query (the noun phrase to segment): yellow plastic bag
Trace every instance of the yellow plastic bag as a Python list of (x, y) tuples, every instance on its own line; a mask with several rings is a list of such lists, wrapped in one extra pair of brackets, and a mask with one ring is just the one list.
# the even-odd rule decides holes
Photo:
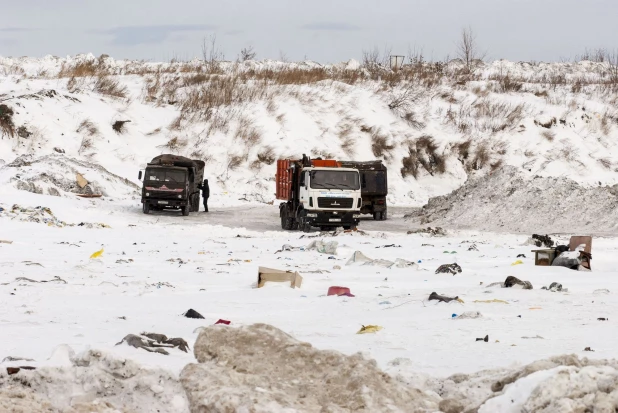
[(366, 326), (362, 326), (362, 328), (356, 333), (359, 334), (375, 333), (381, 330), (382, 328), (381, 326), (373, 325), (368, 325)]
[(98, 258), (103, 254), (104, 250), (103, 247), (102, 249), (93, 253), (90, 257), (90, 259), (94, 259)]
[(522, 260), (518, 260), (514, 262), (511, 265), (513, 266), (523, 264), (523, 261)]

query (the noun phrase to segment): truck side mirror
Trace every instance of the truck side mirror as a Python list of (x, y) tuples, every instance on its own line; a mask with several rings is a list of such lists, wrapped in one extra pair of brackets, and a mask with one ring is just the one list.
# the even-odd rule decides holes
[(142, 178), (142, 171), (139, 171), (138, 176), (138, 178), (141, 182)]

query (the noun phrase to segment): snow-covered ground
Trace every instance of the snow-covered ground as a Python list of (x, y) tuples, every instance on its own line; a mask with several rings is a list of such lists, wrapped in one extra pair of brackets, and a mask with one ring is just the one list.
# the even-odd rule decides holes
[[(78, 354), (91, 349), (135, 361), (148, 368), (162, 368), (176, 376), (194, 357), (173, 348), (167, 356), (117, 344), (128, 334), (151, 332), (182, 338), (192, 345), (201, 327), (225, 318), (234, 327), (259, 323), (271, 324), (320, 349), (336, 349), (348, 355), (360, 351), (377, 360), (380, 367), (393, 374), (440, 377), (497, 368), (514, 368), (538, 359), (567, 353), (596, 358), (615, 358), (616, 329), (612, 327), (618, 306), (615, 258), (618, 242), (615, 238), (594, 238), (592, 272), (575, 272), (561, 267), (535, 267), (526, 236), (458, 231), (443, 237), (407, 233), (401, 214), (390, 221), (391, 231), (379, 231), (378, 222), (367, 221), (366, 232), (334, 236), (318, 233), (282, 232), (275, 227), (255, 230), (217, 224), (241, 216), (256, 216), (255, 208), (212, 208), (213, 212), (184, 217), (165, 214), (143, 216), (136, 202), (116, 203), (103, 200), (66, 199), (9, 190), (1, 197), (21, 205), (47, 205), (58, 219), (67, 223), (94, 222), (109, 224), (111, 228), (59, 227), (0, 216), (0, 239), (14, 241), (10, 244), (0, 243), (0, 323), (3, 334), (0, 355), (30, 358), (35, 362), (3, 362), (2, 366), (23, 365), (45, 366), (67, 363), (67, 356), (49, 358), (57, 347), (66, 345)], [(300, 290), (284, 284), (268, 284), (263, 288), (255, 288), (258, 266), (299, 271), (304, 278)], [(347, 264), (356, 250), (373, 259), (405, 260), (418, 264), (405, 268)], [(509, 274), (532, 283), (534, 290), (506, 289), (489, 285), (503, 281)], [(306, 249), (314, 239), (338, 243), (336, 256)], [(329, 286), (348, 286), (356, 297), (325, 296)], [(462, 274), (434, 274), (439, 265), (457, 262), (463, 269)], [(431, 292), (459, 298), (464, 302), (441, 303), (426, 300)], [(376, 334), (356, 335), (362, 325), (378, 325), (384, 328)], [(569, 292), (553, 292), (540, 289), (559, 281)], [(206, 320), (188, 319), (181, 315), (191, 308), (202, 314)], [(478, 312), (482, 317), (459, 319), (453, 316)], [(285, 243), (306, 251), (279, 251)], [(90, 259), (91, 254), (104, 248), (100, 258)], [(523, 264), (512, 265), (524, 253)], [(2, 208), (11, 209), (12, 205), (2, 202)], [(489, 342), (475, 341), (488, 335)], [(596, 351), (583, 352), (587, 346)]]

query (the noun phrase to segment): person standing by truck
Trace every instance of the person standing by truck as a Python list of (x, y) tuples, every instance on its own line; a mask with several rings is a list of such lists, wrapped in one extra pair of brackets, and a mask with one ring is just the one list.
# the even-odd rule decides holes
[(208, 212), (208, 200), (210, 193), (208, 181), (208, 179), (204, 179), (201, 189), (202, 191), (203, 202), (205, 210), (205, 212)]

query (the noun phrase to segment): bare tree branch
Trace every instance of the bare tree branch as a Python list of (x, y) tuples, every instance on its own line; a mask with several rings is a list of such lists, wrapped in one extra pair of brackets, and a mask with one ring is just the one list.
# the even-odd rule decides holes
[(476, 35), (471, 27), (462, 29), (461, 36), (457, 44), (457, 56), (462, 59), (468, 71), (471, 71), (475, 61), (478, 60), (483, 60), (486, 55), (486, 52), (482, 52), (479, 48), (476, 38)]

